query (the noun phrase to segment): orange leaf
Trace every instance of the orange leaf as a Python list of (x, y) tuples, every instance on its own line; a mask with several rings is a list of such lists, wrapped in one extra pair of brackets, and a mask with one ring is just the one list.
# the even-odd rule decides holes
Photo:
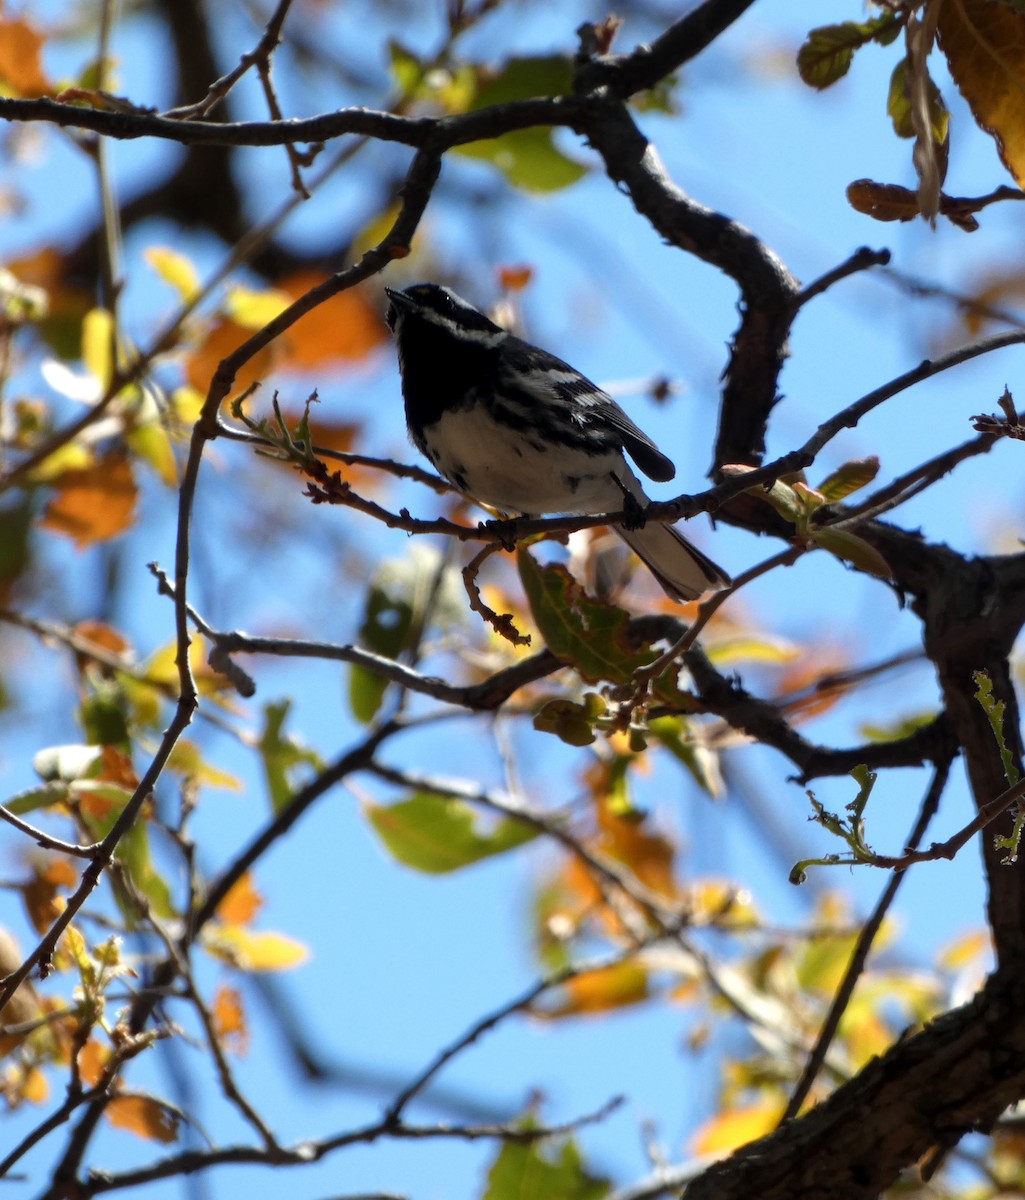
[(98, 648), (117, 655), (125, 654), (130, 648), (130, 643), (122, 634), (111, 626), (101, 621), (87, 619), (78, 623), (73, 627), (73, 631), (77, 637)]
[(130, 462), (121, 452), (115, 451), (106, 455), (91, 467), (67, 471), (56, 479), (53, 484), (56, 494), (48, 504), (41, 523), (44, 527), (72, 538), (80, 550), (95, 543), (112, 539), (132, 525), (137, 495), (137, 490)]
[[(213, 377), (221, 361), (235, 351), (253, 335), (254, 331), (228, 318), (222, 318), (209, 329), (203, 341), (188, 357), (186, 363), (186, 375), (188, 383), (205, 397)], [(260, 381), (272, 372), (281, 355), (281, 351), (276, 341), (257, 352), (241, 369), (236, 376), (231, 395), (236, 395), (252, 384)]]
[(248, 1028), (241, 994), (237, 989), (222, 985), (215, 995), (211, 1010), (215, 1032), (220, 1041), (238, 1055), (244, 1055), (248, 1048)]
[[(371, 302), (365, 289), (349, 289), (335, 295), (306, 314), (289, 329), (286, 336), (289, 367), (301, 370), (311, 370), (332, 364), (349, 364), (362, 361), (389, 339), (389, 332), (376, 304)], [(328, 274), (314, 270), (304, 270), (277, 282), (279, 288), (294, 298), (298, 298), (328, 279)]]
[(77, 885), (78, 878), (72, 863), (66, 859), (55, 858), (42, 863), (34, 863), (34, 875), (21, 886), (22, 896), (29, 919), (38, 933), (46, 932), (64, 909), (64, 899), (57, 900), (59, 888), (71, 889)]
[(111, 1100), (105, 1110), (105, 1116), (111, 1125), (127, 1130), (142, 1138), (167, 1143), (175, 1141), (178, 1135), (179, 1117), (175, 1112), (157, 1099), (145, 1095), (123, 1093)]
[(217, 917), (226, 924), (245, 925), (250, 924), (264, 904), (264, 899), (254, 886), (251, 873), (246, 871), (229, 890), (217, 908)]
[(78, 1068), (83, 1083), (88, 1087), (92, 1087), (99, 1083), (105, 1066), (110, 1057), (110, 1049), (102, 1044), (95, 1038), (89, 1038), (78, 1054)]
[[(30, 1103), (38, 1105), (44, 1103), (49, 1098), (49, 1086), (46, 1078), (42, 1071), (33, 1066), (27, 1066), (25, 1070), (21, 1086), (21, 1098)], [(0, 37), (4, 36), (0, 30)]]
[(639, 1003), (648, 997), (648, 977), (646, 969), (636, 962), (628, 961), (612, 966), (584, 973), (568, 981), (561, 989), (566, 999), (552, 1008), (536, 1010), (536, 1015), (552, 1018), (589, 1013), (599, 1013)]
[(41, 52), (45, 37), (27, 21), (20, 19), (0, 19), (0, 81), (21, 97), (35, 97), (43, 95), (50, 89), (42, 69)]
[(601, 848), (629, 868), (642, 884), (661, 895), (672, 898), (678, 893), (673, 870), (675, 846), (660, 834), (648, 832), (640, 822), (623, 818), (610, 811), (608, 804), (600, 803), (598, 807), (599, 823), (602, 831)]
[(939, 9), (937, 31), (940, 45), (947, 59), (950, 72), (980, 126), (994, 137), (1001, 159), (1020, 187), (1025, 187), (1025, 14), (1008, 5), (981, 0), (947, 0)]
[(507, 292), (516, 292), (524, 290), (531, 281), (533, 276), (533, 268), (528, 265), (504, 266), (499, 268), (499, 278), (503, 290)]
[(760, 1102), (742, 1108), (738, 1108), (718, 1115), (701, 1126), (692, 1139), (692, 1150), (699, 1155), (722, 1155), (771, 1132), (778, 1123), (783, 1111), (783, 1104), (778, 1102)]

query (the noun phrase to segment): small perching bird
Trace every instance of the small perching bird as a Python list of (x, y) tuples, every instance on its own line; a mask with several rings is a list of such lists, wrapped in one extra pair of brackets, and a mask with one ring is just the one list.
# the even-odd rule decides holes
[(643, 509), (649, 502), (625, 454), (653, 481), (672, 480), (676, 467), (607, 394), (566, 363), (506, 331), (451, 290), (429, 282), (400, 290), (385, 288), (391, 303), (386, 318), (396, 338), (408, 431), (414, 444), (443, 476), (470, 497), (505, 512), (532, 515), (563, 513), (597, 514), (637, 508), (638, 526), (614, 525), (613, 529), (643, 561), (670, 598), (681, 602), (730, 584), (729, 577), (669, 524), (643, 521)]

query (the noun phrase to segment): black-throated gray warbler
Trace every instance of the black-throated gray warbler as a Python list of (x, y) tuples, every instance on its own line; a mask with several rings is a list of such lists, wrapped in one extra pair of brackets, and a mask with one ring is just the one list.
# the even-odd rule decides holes
[(624, 453), (651, 479), (661, 482), (674, 478), (676, 469), (613, 399), (566, 363), (506, 331), (449, 289), (426, 282), (401, 291), (385, 288), (391, 303), (386, 318), (396, 337), (408, 431), (415, 445), (444, 477), (472, 498), (506, 512), (533, 515), (557, 513), (598, 514), (637, 506), (639, 527), (613, 526), (674, 600), (687, 600), (731, 582), (726, 574), (670, 525), (643, 522), (643, 507), (649, 502)]

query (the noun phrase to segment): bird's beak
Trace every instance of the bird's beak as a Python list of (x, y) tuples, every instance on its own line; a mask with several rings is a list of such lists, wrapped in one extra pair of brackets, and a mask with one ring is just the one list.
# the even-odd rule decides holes
[(385, 292), (392, 304), (397, 308), (406, 311), (412, 311), (418, 307), (417, 303), (408, 295), (402, 291), (385, 286)]

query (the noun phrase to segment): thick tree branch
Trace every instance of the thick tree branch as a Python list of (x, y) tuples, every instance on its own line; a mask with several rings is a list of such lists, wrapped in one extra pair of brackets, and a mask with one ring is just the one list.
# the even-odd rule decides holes
[(950, 1146), (967, 1132), (988, 1130), (1006, 1107), (1025, 1095), (1025, 1007), (1021, 1003), (1020, 972), (998, 972), (969, 1004), (942, 1015), (918, 1033), (897, 1043), (812, 1111), (709, 1168), (684, 1191), (685, 1200), (853, 1200), (874, 1200), (939, 1141)]

